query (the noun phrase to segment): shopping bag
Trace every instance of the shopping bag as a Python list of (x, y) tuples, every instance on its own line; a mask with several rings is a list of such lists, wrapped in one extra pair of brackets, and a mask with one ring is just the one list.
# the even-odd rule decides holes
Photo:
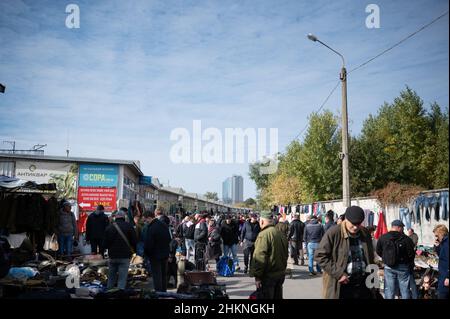
[(58, 251), (59, 247), (57, 237), (54, 233), (52, 236), (48, 235), (46, 236), (44, 244), (44, 250), (49, 251)]

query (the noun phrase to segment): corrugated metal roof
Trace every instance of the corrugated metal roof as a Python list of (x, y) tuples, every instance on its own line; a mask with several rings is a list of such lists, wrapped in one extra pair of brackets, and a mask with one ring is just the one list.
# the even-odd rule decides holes
[(139, 166), (139, 161), (127, 160), (105, 159), (91, 158), (71, 157), (57, 156), (39, 155), (17, 154), (4, 154), (0, 153), (0, 158), (4, 158), (14, 160), (33, 160), (52, 161), (65, 162), (88, 163), (115, 164), (126, 165), (130, 166), (134, 168), (138, 175), (144, 175)]

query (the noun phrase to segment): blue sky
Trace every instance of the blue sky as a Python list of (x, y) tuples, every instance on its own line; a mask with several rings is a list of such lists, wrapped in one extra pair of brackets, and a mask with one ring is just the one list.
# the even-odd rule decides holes
[[(162, 182), (194, 192), (216, 191), (221, 195), (221, 183), (228, 175), (239, 174), (244, 176), (244, 198), (255, 196), (255, 185), (248, 177), (248, 164), (172, 164), (168, 155), (174, 142), (169, 140), (170, 132), (178, 126), (192, 130), (192, 120), (202, 120), (202, 127), (233, 128), (278, 128), (280, 151), (284, 149), (305, 125), (309, 114), (317, 109), (337, 81), (340, 67), (340, 58), (318, 44), (307, 40), (305, 35), (310, 32), (345, 55), (349, 69), (363, 62), (449, 9), (447, 0), (382, 1), (344, 0), (340, 1), (112, 1), (33, 1), (1, 0), (0, 5), (0, 82), (6, 85), (6, 94), (0, 95), (0, 140), (17, 140), (17, 148), (27, 148), (39, 143), (47, 145), (46, 154), (65, 156), (68, 135), (72, 156), (139, 160), (146, 175), (158, 176)], [(348, 81), (348, 103), (351, 134), (358, 134), (364, 119), (386, 101), (392, 101), (406, 85), (417, 91), (427, 105), (436, 100), (441, 106), (448, 107), (449, 68), (448, 15), (435, 24), (385, 55), (350, 75)], [(65, 28), (65, 6), (71, 3), (78, 4), (81, 12), (81, 29)], [(378, 30), (365, 28), (366, 6), (375, 2), (380, 8), (381, 26)], [(324, 108), (338, 113), (340, 107), (340, 89), (336, 91)]]

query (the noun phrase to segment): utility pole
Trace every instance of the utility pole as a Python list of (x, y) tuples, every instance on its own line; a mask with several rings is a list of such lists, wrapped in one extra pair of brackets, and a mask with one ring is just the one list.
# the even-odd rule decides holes
[(349, 165), (348, 137), (348, 123), (347, 100), (347, 72), (345, 66), (343, 66), (341, 72), (340, 77), (342, 84), (342, 152), (341, 156), (342, 162), (343, 193), (343, 201), (344, 207), (350, 207), (351, 203), (350, 188)]
[(342, 61), (342, 67), (340, 75), (340, 79), (342, 84), (342, 151), (340, 154), (340, 158), (342, 162), (342, 169), (343, 203), (344, 207), (350, 207), (351, 203), (349, 169), (349, 163), (348, 140), (348, 123), (347, 100), (347, 74), (345, 66), (345, 60), (342, 54), (332, 48), (323, 42), (319, 40), (316, 36), (312, 34), (308, 34), (307, 37), (310, 40), (314, 42), (318, 42), (332, 51), (341, 57)]

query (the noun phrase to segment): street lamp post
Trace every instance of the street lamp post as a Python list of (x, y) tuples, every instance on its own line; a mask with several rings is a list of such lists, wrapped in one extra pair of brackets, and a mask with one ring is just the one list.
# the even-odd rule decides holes
[(311, 41), (318, 42), (340, 56), (342, 60), (342, 66), (340, 76), (340, 80), (342, 84), (342, 151), (340, 155), (342, 162), (343, 191), (343, 203), (344, 207), (349, 207), (351, 203), (350, 190), (349, 163), (348, 140), (348, 123), (347, 100), (347, 72), (345, 66), (345, 60), (342, 54), (325, 44), (312, 34), (308, 34), (307, 36)]

